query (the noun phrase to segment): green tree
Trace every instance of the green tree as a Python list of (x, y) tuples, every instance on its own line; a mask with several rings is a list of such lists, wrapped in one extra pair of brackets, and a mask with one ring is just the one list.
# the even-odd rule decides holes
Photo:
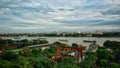
[(15, 64), (9, 61), (5, 60), (0, 60), (0, 68), (21, 68), (23, 66), (16, 64)]
[(44, 44), (49, 42), (46, 40), (39, 40), (39, 44)]
[(21, 68), (33, 68), (32, 64), (32, 60), (31, 62), (30, 57), (26, 57), (20, 56), (18, 61), (15, 62), (16, 64), (21, 65)]
[(80, 65), (81, 68), (95, 68), (95, 64), (91, 61), (85, 60), (81, 62)]
[(101, 68), (104, 67), (108, 67), (109, 64), (107, 60), (105, 59), (101, 59), (100, 62), (100, 66)]
[(119, 64), (114, 62), (110, 62), (109, 67), (110, 68), (120, 68), (120, 65)]
[(12, 61), (17, 60), (19, 56), (17, 56), (19, 55), (14, 52), (10, 51), (5, 51), (1, 57), (3, 58), (1, 59)]
[(114, 55), (112, 54), (113, 53), (105, 49), (99, 49), (96, 51), (99, 59), (104, 59), (113, 60), (114, 59)]
[(56, 47), (53, 45), (52, 44), (49, 48), (49, 53), (55, 54), (56, 50)]
[(49, 59), (37, 58), (30, 58), (29, 61), (31, 61), (31, 65), (35, 68), (56, 68), (57, 64), (56, 62)]
[(105, 41), (103, 45), (107, 48), (113, 49), (114, 50), (118, 50), (116, 49), (120, 50), (120, 42), (116, 41), (112, 41), (106, 40), (108, 41)]
[(59, 63), (58, 68), (79, 68), (76, 62), (76, 59), (72, 57), (63, 57)]
[(31, 51), (31, 49), (26, 48), (22, 49), (19, 53), (21, 55), (27, 57), (32, 57), (33, 55)]
[(42, 49), (38, 48), (34, 48), (33, 50), (32, 48), (32, 54), (36, 57), (40, 57), (42, 53)]
[(97, 57), (96, 53), (92, 52), (86, 52), (85, 55), (85, 59), (80, 63), (80, 67), (83, 68), (95, 68), (96, 62), (98, 58)]
[(72, 47), (77, 47), (78, 46), (77, 43), (72, 43)]

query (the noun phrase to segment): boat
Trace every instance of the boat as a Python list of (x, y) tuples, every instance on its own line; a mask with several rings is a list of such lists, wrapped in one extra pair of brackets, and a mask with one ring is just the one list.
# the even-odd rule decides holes
[(20, 39), (20, 37), (14, 37), (14, 39)]
[(40, 40), (46, 40), (48, 38), (42, 37), (36, 39)]
[(83, 40), (83, 42), (88, 42), (89, 43), (96, 42), (96, 40)]
[(66, 39), (59, 39), (59, 41), (64, 42), (68, 42), (68, 40)]

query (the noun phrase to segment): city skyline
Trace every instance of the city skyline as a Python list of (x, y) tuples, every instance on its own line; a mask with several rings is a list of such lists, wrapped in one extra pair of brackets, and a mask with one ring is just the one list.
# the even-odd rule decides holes
[(8, 32), (48, 32), (59, 31), (63, 32), (67, 31), (70, 32), (81, 31), (79, 30), (86, 31), (93, 31), (97, 30), (104, 31), (120, 31), (120, 0), (55, 0), (57, 1), (49, 0), (0, 0), (0, 31), (1, 33)]

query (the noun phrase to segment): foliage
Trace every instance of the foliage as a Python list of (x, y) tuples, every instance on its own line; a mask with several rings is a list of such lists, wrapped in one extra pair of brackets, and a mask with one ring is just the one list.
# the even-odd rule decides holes
[(72, 43), (72, 47), (77, 47), (79, 45), (76, 43)]
[(110, 62), (109, 67), (110, 68), (120, 68), (120, 65), (119, 64), (114, 62)]
[(34, 45), (39, 44), (44, 44), (49, 42), (46, 40), (34, 39), (33, 42)]
[(24, 48), (18, 53), (22, 56), (29, 57), (33, 56), (32, 51), (31, 50), (27, 48)]
[(114, 50), (120, 50), (120, 42), (116, 41), (112, 41), (106, 40), (108, 41), (105, 41), (103, 45), (107, 48), (110, 48)]
[(53, 54), (55, 54), (56, 50), (56, 47), (53, 45), (52, 44), (49, 48), (49, 52)]
[(29, 62), (30, 61), (32, 66), (34, 67), (32, 68), (55, 68), (55, 64), (57, 63), (49, 59), (36, 58), (29, 58)]
[[(108, 50), (107, 49), (107, 48), (111, 48), (112, 47), (113, 49), (113, 46), (107, 42), (107, 44), (105, 41), (105, 47), (99, 47), (97, 51), (95, 52), (91, 52), (87, 51), (84, 55), (85, 59), (82, 62), (78, 63), (77, 64), (76, 58), (70, 57), (71, 56), (66, 56), (62, 57), (60, 61), (55, 61), (51, 60), (51, 57), (55, 55), (56, 51), (56, 47), (53, 45), (50, 46), (50, 47), (43, 50), (39, 48), (35, 48), (31, 49), (27, 48), (23, 48), (18, 54), (14, 52), (8, 51), (3, 52), (3, 54), (1, 54), (0, 59), (0, 68), (95, 68), (97, 66), (100, 68), (120, 68), (120, 65), (114, 61), (115, 57), (113, 56), (117, 53), (115, 52), (119, 52), (119, 50), (117, 47), (117, 50), (115, 45), (114, 48), (115, 46), (115, 50), (112, 51)], [(112, 42), (113, 45), (114, 44), (118, 46), (118, 43), (115, 43), (115, 40), (114, 43)], [(22, 42), (28, 42), (28, 40), (22, 40)], [(73, 47), (77, 46), (75, 45), (77, 44), (73, 43)], [(39, 42), (39, 41), (37, 42), (33, 42), (38, 44)], [(61, 46), (68, 46), (65, 44), (63, 45)], [(60, 43), (59, 43), (60, 45), (62, 44)], [(45, 55), (45, 59), (44, 57)], [(109, 42), (111, 43), (110, 41)]]
[(61, 42), (57, 41), (53, 43), (56, 45), (59, 45), (64, 47), (69, 46), (65, 43), (63, 43)]
[(10, 51), (5, 51), (1, 57), (1, 58), (6, 60), (13, 61), (18, 59), (18, 54), (15, 53)]
[(108, 50), (104, 47), (99, 47), (97, 51), (96, 52), (98, 57), (97, 64), (100, 68), (119, 68), (120, 67), (119, 64), (115, 62), (115, 56), (113, 51)]
[(97, 60), (98, 59), (96, 53), (92, 52), (86, 52), (85, 55), (86, 55), (84, 61), (83, 60), (80, 64), (80, 67), (85, 68), (94, 68)]
[(35, 39), (31, 40), (25, 39), (19, 40), (5, 39), (0, 39), (0, 48), (4, 48), (5, 50), (9, 50), (13, 49), (20, 48), (32, 45), (43, 44), (45, 44), (49, 42), (46, 40)]
[(38, 48), (33, 48), (32, 51), (31, 51), (34, 57), (40, 57), (42, 54), (42, 49)]
[(22, 66), (17, 64), (15, 64), (9, 61), (5, 60), (0, 60), (0, 68), (22, 68)]
[(114, 58), (114, 57), (113, 53), (105, 49), (99, 49), (96, 51), (99, 59), (104, 59), (113, 60)]
[(104, 59), (100, 59), (100, 66), (101, 68), (104, 67), (108, 67), (108, 60)]
[(61, 62), (59, 62), (58, 68), (78, 68), (78, 66), (76, 62), (75, 61), (76, 59), (69, 57), (63, 57), (61, 60)]
[(20, 65), (21, 67), (22, 68), (33, 68), (30, 60), (29, 61), (30, 57), (26, 57), (20, 56), (18, 60), (16, 61), (14, 61), (14, 63)]

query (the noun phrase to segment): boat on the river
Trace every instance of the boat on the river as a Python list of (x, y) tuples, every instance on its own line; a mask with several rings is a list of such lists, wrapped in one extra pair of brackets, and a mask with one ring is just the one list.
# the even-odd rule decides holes
[(58, 41), (64, 42), (68, 42), (68, 40), (66, 39), (59, 39)]
[(89, 43), (96, 42), (96, 40), (83, 40), (83, 42)]
[(46, 38), (42, 37), (36, 39), (42, 40), (46, 40)]
[(19, 37), (14, 37), (14, 39), (22, 39)]

